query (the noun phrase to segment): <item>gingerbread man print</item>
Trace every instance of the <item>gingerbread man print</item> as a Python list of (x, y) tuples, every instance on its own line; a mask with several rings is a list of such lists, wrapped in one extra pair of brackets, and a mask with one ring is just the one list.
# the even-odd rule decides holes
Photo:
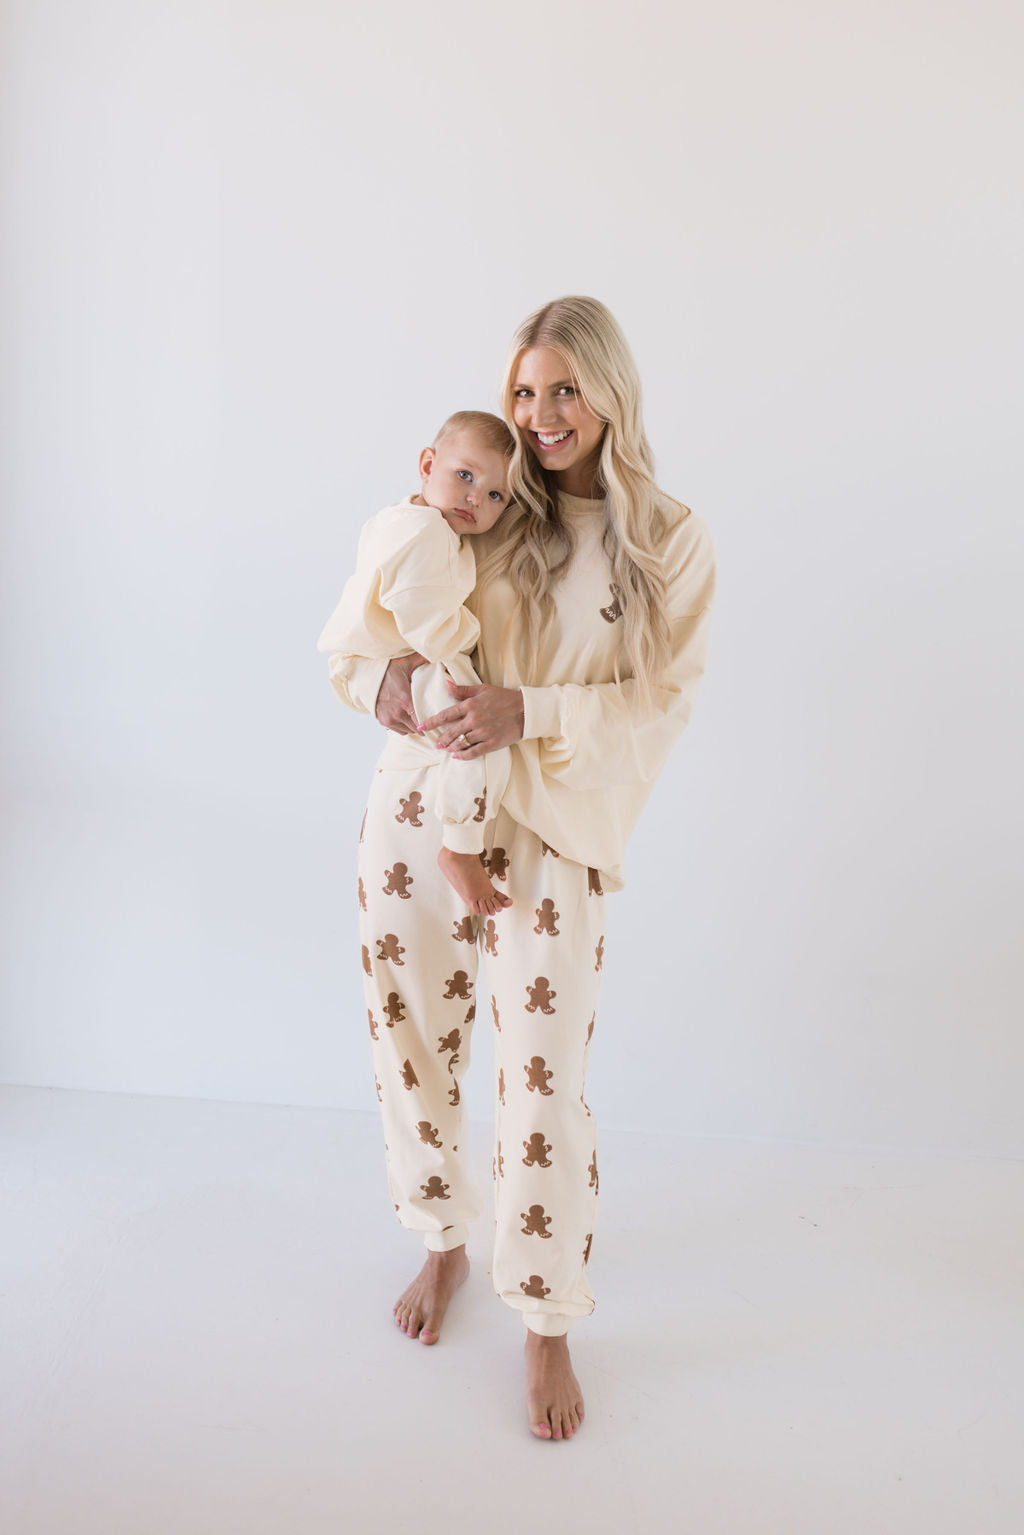
[(379, 1024), (374, 1018), (372, 1011), (368, 1009), (368, 1014), (370, 1033), (373, 1040), (377, 1041), (380, 1037), (378, 1032)]
[(524, 1068), (527, 1080), (526, 1085), (531, 1092), (536, 1090), (546, 1097), (552, 1095), (553, 1091), (548, 1084), (553, 1075), (553, 1071), (547, 1068), (544, 1058), (535, 1055)]
[(442, 1143), (439, 1139), (437, 1129), (426, 1120), (420, 1120), (416, 1126), (421, 1142), (437, 1149), (442, 1149)]
[(497, 956), (498, 952), (498, 932), (493, 918), (488, 918), (483, 931), (484, 949), (486, 954)]
[(556, 858), (560, 858), (560, 854), (552, 847), (541, 839), (542, 852), (542, 856), (549, 854)]
[(548, 978), (541, 976), (537, 976), (532, 986), (527, 983), (526, 989), (530, 1000), (525, 1005), (525, 1010), (532, 1013), (538, 1010), (547, 1015), (551, 1015), (556, 1011), (551, 1004), (557, 992), (550, 988)]
[(606, 607), (599, 609), (601, 616), (609, 623), (613, 623), (623, 615), (620, 599), (621, 593), (617, 586), (611, 584), (610, 589), (613, 601)]
[(397, 991), (391, 991), (382, 1010), (387, 1016), (387, 1027), (392, 1028), (398, 1023), (405, 1021), (406, 1016), (403, 1003)]
[(474, 944), (475, 940), (474, 920), (472, 916), (466, 916), (462, 918), (454, 920), (452, 937), (457, 941), (462, 941)]
[(414, 1087), (419, 1086), (419, 1080), (409, 1059), (406, 1059), (399, 1073), (404, 1087), (408, 1091), (412, 1091)]
[(543, 1205), (535, 1204), (530, 1206), (528, 1212), (519, 1212), (524, 1223), (522, 1228), (523, 1234), (532, 1235), (537, 1235), (543, 1239), (550, 1239), (551, 1235), (547, 1228), (551, 1223), (551, 1218), (545, 1214)]
[(441, 1199), (445, 1200), (450, 1197), (447, 1191), (450, 1185), (442, 1180), (439, 1175), (430, 1176), (426, 1183), (420, 1186), (425, 1200), (434, 1199)]
[(408, 866), (403, 862), (396, 862), (393, 870), (385, 870), (386, 882), (382, 888), (384, 894), (397, 895), (402, 899), (411, 899), (409, 887), (414, 881), (412, 876), (408, 872)]
[(395, 822), (406, 823), (415, 828), (420, 828), (423, 823), (419, 818), (422, 812), (422, 794), (418, 791), (412, 791), (407, 799), (400, 798), (401, 812), (395, 815)]
[(489, 858), (484, 858), (485, 866), (490, 876), (504, 882), (506, 880), (509, 864), (505, 849), (495, 846)]
[(378, 960), (384, 962), (390, 962), (400, 966), (404, 965), (401, 955), (405, 953), (405, 947), (400, 944), (397, 935), (388, 932), (384, 937), (376, 940), (378, 947)]
[(450, 1073), (454, 1073), (454, 1066), (459, 1058), (458, 1052), (461, 1044), (461, 1034), (459, 1029), (455, 1028), (445, 1036), (439, 1036), (438, 1053), (452, 1052), (448, 1065)]
[(498, 1087), (498, 1091), (499, 1101), (502, 1106), (506, 1106), (505, 1091), (505, 1082), (503, 1068), (499, 1068)]
[(546, 1142), (543, 1132), (535, 1132), (530, 1135), (529, 1139), (522, 1142), (526, 1155), (522, 1158), (523, 1166), (538, 1166), (545, 1169), (552, 1165), (547, 1155), (552, 1148), (551, 1144)]
[(531, 1274), (528, 1281), (521, 1281), (520, 1287), (524, 1294), (534, 1298), (543, 1299), (547, 1297), (550, 1292), (550, 1287), (544, 1286), (542, 1275)]
[(477, 809), (476, 813), (473, 817), (473, 822), (479, 823), (484, 821), (486, 817), (486, 791), (483, 796), (474, 798)]
[(583, 1250), (583, 1261), (584, 1265), (589, 1263), (593, 1238), (593, 1232), (586, 1235), (585, 1246)]
[(449, 1097), (451, 1106), (459, 1106), (461, 1099), (460, 1089), (457, 1079), (449, 1090)]
[(593, 895), (604, 896), (603, 888), (601, 884), (599, 872), (596, 868), (588, 867), (588, 896)]
[(492, 994), (491, 999), (492, 1012), (495, 1029), (501, 1033), (501, 1027), (499, 1011), (495, 998)]
[(560, 931), (555, 924), (560, 916), (559, 912), (555, 910), (553, 900), (545, 898), (536, 910), (538, 921), (533, 930), (538, 935), (544, 933), (555, 937)]
[(599, 1185), (598, 1172), (596, 1160), (596, 1150), (593, 1155), (591, 1163), (588, 1169), (589, 1175), (589, 1186), (593, 1188), (597, 1192)]
[(469, 1001), (472, 989), (472, 983), (469, 979), (466, 971), (457, 969), (452, 977), (447, 979), (445, 991), (443, 995), (444, 1000), (458, 998)]
[(595, 971), (599, 972), (603, 969), (604, 946), (604, 935), (601, 935), (596, 946), (595, 953), (596, 960), (595, 967)]
[(358, 879), (358, 885), (357, 889), (358, 897), (358, 903), (361, 910), (365, 912), (367, 908), (365, 888), (361, 876)]
[(368, 975), (372, 975), (371, 962), (369, 951), (366, 945), (361, 945), (362, 961), (362, 965), (364, 972)]

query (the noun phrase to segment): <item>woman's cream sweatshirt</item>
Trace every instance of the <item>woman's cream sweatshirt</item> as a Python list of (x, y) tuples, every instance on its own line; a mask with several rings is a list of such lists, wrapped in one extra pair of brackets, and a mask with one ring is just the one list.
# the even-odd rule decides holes
[[(523, 690), (525, 737), (511, 748), (512, 768), (503, 803), (514, 819), (529, 827), (558, 853), (600, 871), (605, 890), (622, 888), (625, 845), (672, 747), (688, 721), (706, 661), (715, 573), (714, 549), (706, 526), (689, 510), (665, 499), (663, 508), (676, 519), (663, 549), (671, 632), (671, 661), (647, 706), (640, 701), (625, 658), (622, 621), (604, 543), (605, 503), (560, 494), (559, 506), (576, 534), (576, 549), (564, 576), (554, 589), (555, 611), (527, 665), (521, 665), (504, 639), (516, 596), (510, 583), (500, 575), (467, 600), (481, 623), (476, 667), (484, 682)], [(387, 662), (334, 650), (329, 661), (331, 682), (344, 704), (372, 715)], [(423, 764), (422, 740), (391, 735), (380, 764), (387, 769)]]

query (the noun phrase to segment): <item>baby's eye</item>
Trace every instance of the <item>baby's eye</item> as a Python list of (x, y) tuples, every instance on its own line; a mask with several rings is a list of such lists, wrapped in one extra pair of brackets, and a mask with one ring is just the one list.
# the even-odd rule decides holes
[(496, 502), (500, 502), (504, 500), (503, 494), (493, 489), (489, 494), (489, 499)]
[(463, 469), (461, 469), (456, 471), (459, 478), (463, 479), (466, 483), (472, 483), (472, 475), (470, 471)]

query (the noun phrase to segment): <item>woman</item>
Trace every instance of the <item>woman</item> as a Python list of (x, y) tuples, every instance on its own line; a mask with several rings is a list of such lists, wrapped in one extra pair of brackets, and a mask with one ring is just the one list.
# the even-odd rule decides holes
[[(586, 1273), (595, 1223), (598, 1178), (595, 1128), (582, 1094), (605, 942), (604, 891), (621, 888), (624, 843), (689, 714), (705, 662), (715, 563), (708, 532), (689, 510), (659, 492), (642, 423), (638, 374), (625, 340), (607, 308), (592, 298), (569, 297), (542, 306), (515, 333), (504, 384), (504, 410), (517, 438), (508, 481), (517, 504), (478, 545), (479, 687), (451, 687), (453, 705), (424, 724), (460, 760), (512, 746), (511, 780), (489, 831), (487, 867), (513, 901), (496, 919), (473, 924), (436, 868), (432, 818), (414, 813), (423, 799), (422, 737), (406, 763), (393, 739), (373, 780), (360, 847), (363, 958), (393, 1202), (404, 1226), (424, 1232), (428, 1261), (394, 1307), (396, 1322), (409, 1336), (435, 1343), (451, 1296), (467, 1275), (466, 1232), (479, 1207), (461, 1152), (460, 1086), (474, 1014), (477, 942), (485, 947), (497, 1062), (495, 1288), (525, 1319), (530, 1429), (540, 1438), (569, 1438), (582, 1422), (584, 1402), (569, 1357), (566, 1333), (594, 1304)], [(417, 731), (408, 682), (418, 655), (382, 664), (334, 654), (330, 674), (340, 697), (401, 736)]]

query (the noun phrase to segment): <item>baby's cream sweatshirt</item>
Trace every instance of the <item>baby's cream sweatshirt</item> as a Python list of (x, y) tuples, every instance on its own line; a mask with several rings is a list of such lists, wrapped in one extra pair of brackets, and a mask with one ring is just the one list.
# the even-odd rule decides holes
[(440, 510), (405, 499), (373, 515), (362, 528), (358, 546), (356, 567), (318, 641), (319, 651), (381, 660), (418, 652), (433, 662), (473, 651), (479, 638), (479, 623), (463, 604), (475, 584), (475, 558), (469, 539), (463, 539), (448, 526)]
[[(511, 776), (503, 797), (505, 808), (559, 854), (599, 870), (606, 890), (622, 888), (625, 845), (672, 747), (688, 721), (706, 661), (715, 573), (714, 549), (707, 528), (691, 511), (665, 498), (661, 505), (673, 522), (662, 553), (667, 584), (671, 642), (670, 664), (649, 705), (641, 703), (625, 654), (622, 620), (604, 542), (605, 503), (560, 494), (559, 506), (576, 535), (576, 549), (565, 574), (554, 588), (555, 610), (533, 654), (523, 666), (504, 639), (516, 597), (510, 581), (500, 575), (469, 599), (480, 623), (477, 669), (484, 682), (523, 690), (524, 738), (511, 747)], [(330, 650), (331, 684), (346, 705), (372, 715), (387, 663), (325, 645), (329, 624), (320, 646)], [(393, 733), (380, 760), (384, 768), (418, 764), (423, 759), (410, 740)]]

